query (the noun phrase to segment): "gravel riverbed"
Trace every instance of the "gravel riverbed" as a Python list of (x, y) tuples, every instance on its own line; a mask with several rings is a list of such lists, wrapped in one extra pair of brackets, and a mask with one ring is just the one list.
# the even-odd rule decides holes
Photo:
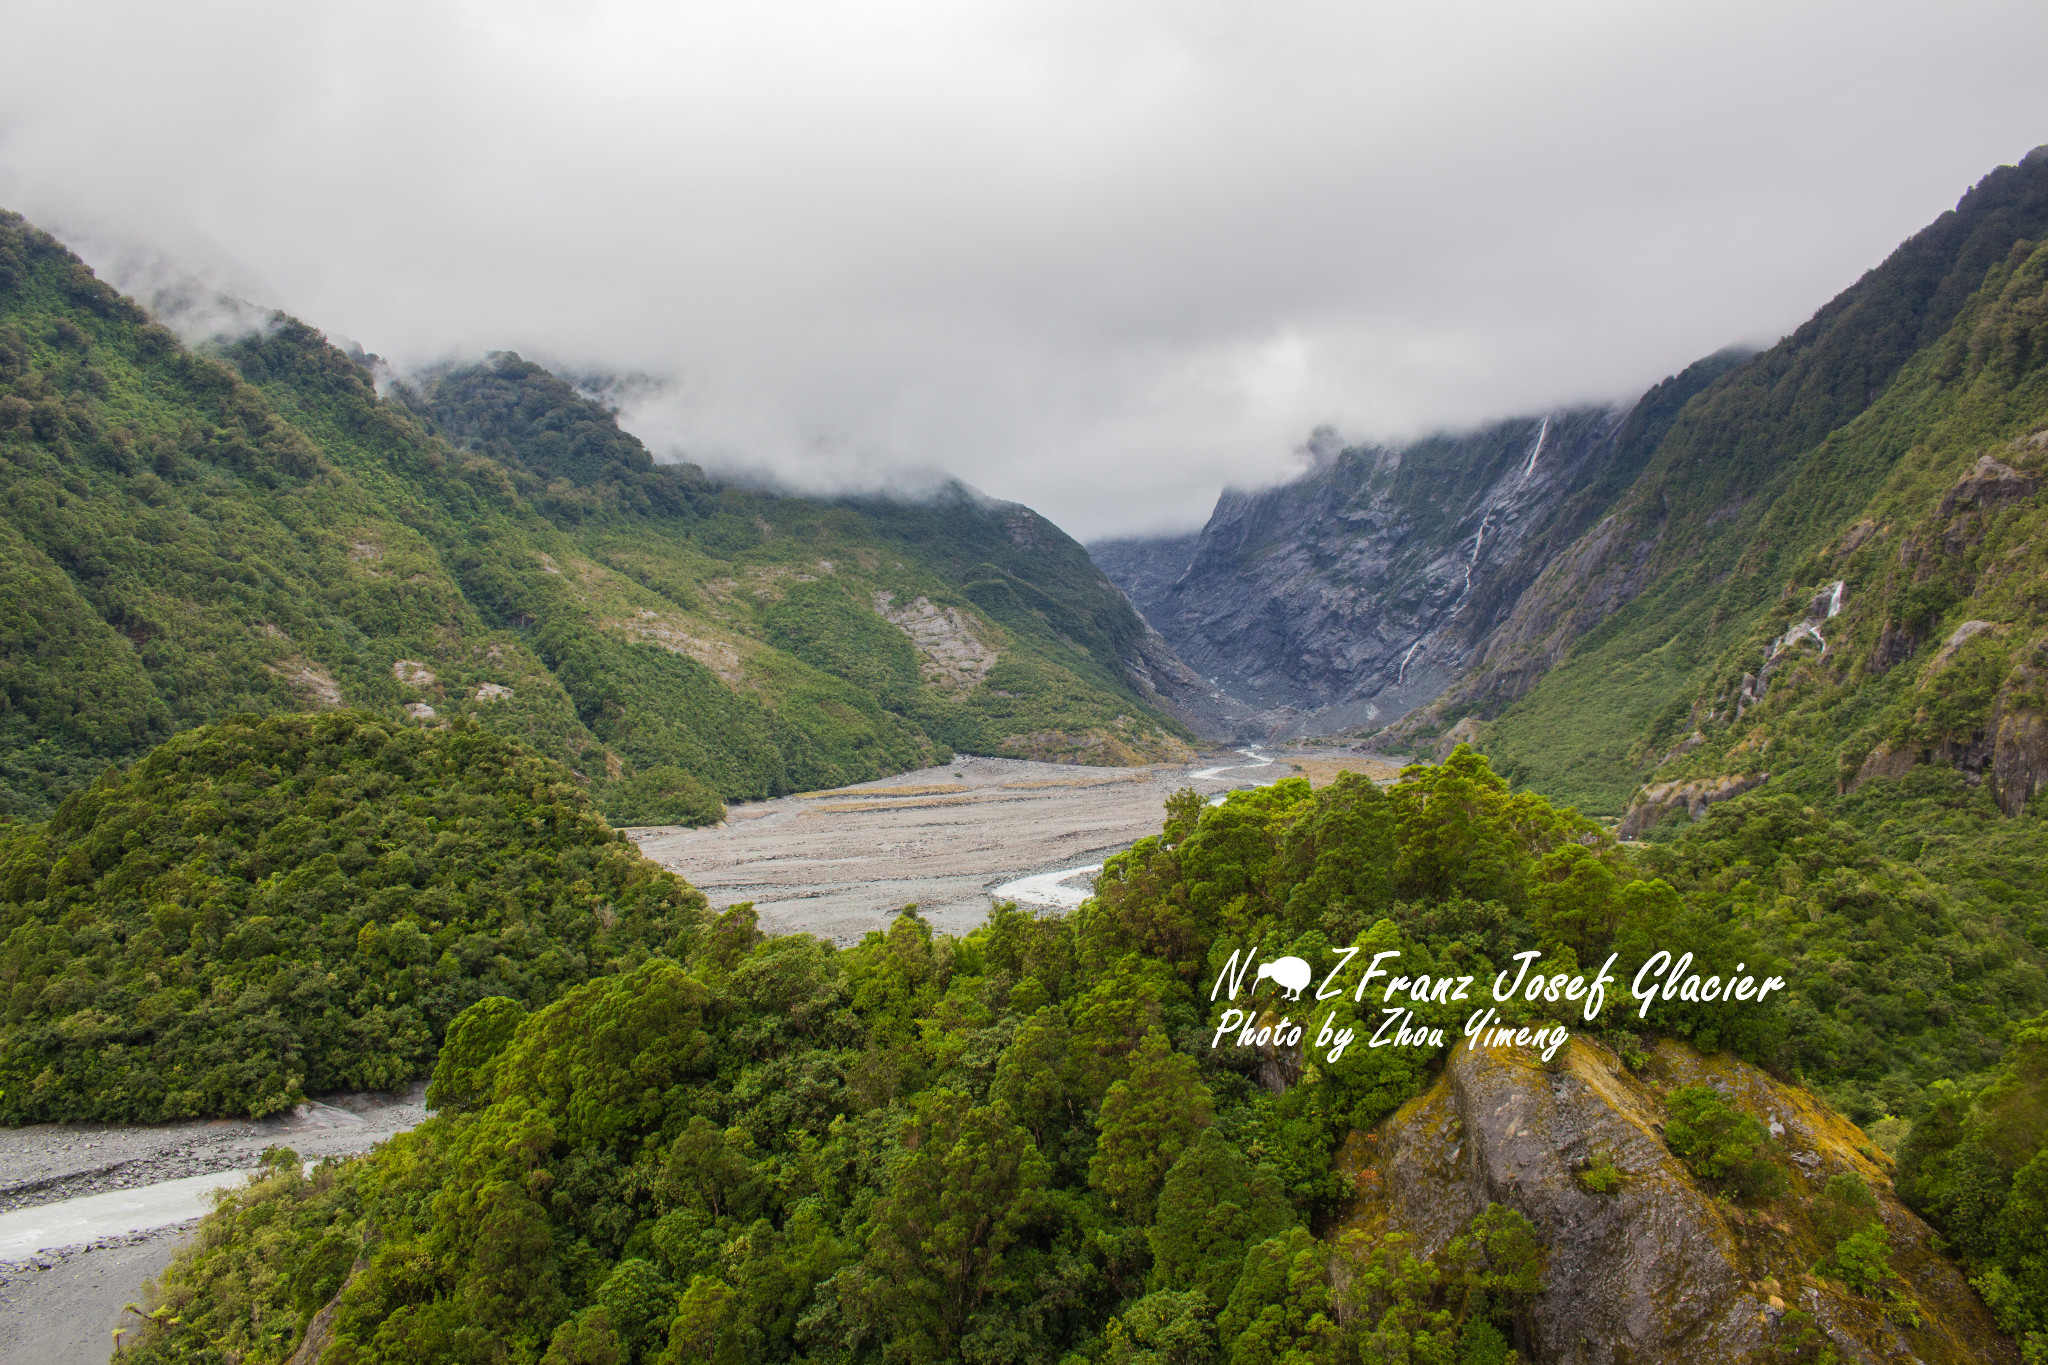
[(1321, 785), (1343, 767), (1387, 779), (1398, 770), (1391, 762), (1332, 748), (1218, 753), (1193, 764), (1124, 769), (965, 756), (950, 764), (839, 789), (732, 806), (723, 825), (706, 828), (655, 827), (627, 831), (645, 854), (700, 887), (717, 908), (748, 900), (756, 906), (762, 927), (773, 932), (805, 931), (844, 945), (888, 924), (904, 905), (913, 903), (938, 931), (963, 934), (986, 919), (993, 890), (1026, 875), (1093, 865), (1160, 829), (1166, 796), (1188, 786), (1209, 797), (1305, 772)]

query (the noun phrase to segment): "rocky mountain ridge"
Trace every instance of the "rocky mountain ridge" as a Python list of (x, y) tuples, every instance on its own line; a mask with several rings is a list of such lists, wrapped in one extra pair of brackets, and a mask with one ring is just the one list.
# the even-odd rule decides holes
[(1226, 490), (1199, 535), (1094, 543), (1089, 554), (1181, 658), (1215, 690), (1220, 708), (1244, 739), (1280, 739), (1388, 722), (1438, 694), (1486, 648), (1531, 583), (1628, 482), (1678, 404), (1733, 361), (1717, 357), (1671, 380), (1633, 407), (1581, 407), (1503, 421), (1466, 433), (1442, 433), (1406, 444), (1326, 448), (1309, 471), (1290, 483), (1259, 491)]

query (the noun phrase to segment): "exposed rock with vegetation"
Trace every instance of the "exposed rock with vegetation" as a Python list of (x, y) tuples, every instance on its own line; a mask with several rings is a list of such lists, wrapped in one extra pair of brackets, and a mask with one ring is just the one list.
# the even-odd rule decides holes
[(1750, 775), (1736, 774), (1648, 785), (1637, 794), (1620, 823), (1618, 834), (1622, 839), (1632, 839), (1676, 813), (1683, 812), (1696, 820), (1715, 802), (1727, 800), (1760, 786), (1768, 779), (1768, 772)]
[(1447, 757), (1461, 744), (1473, 744), (1480, 734), (1481, 726), (1477, 718), (1468, 716), (1458, 721), (1436, 743), (1435, 758), (1440, 761)]
[[(1341, 1156), (1360, 1193), (1339, 1226), (1369, 1243), (1395, 1229), (1412, 1235), (1415, 1255), (1435, 1256), (1471, 1219), (1495, 1203), (1525, 1216), (1545, 1249), (1544, 1291), (1531, 1302), (1523, 1350), (1543, 1362), (1692, 1362), (1762, 1358), (1794, 1348), (1809, 1329), (1848, 1359), (1887, 1359), (1903, 1349), (1926, 1362), (2017, 1362), (2019, 1356), (1956, 1266), (1938, 1253), (1931, 1229), (1896, 1197), (1891, 1163), (1855, 1126), (1804, 1091), (1728, 1056), (1707, 1057), (1674, 1040), (1658, 1043), (1630, 1068), (1609, 1048), (1582, 1035), (1548, 1067), (1515, 1050), (1456, 1049), (1436, 1083), (1371, 1134), (1356, 1134)], [(1704, 1086), (1706, 1108), (1733, 1110), (1755, 1146), (1785, 1192), (1774, 1198), (1748, 1197), (1731, 1176), (1711, 1177), (1713, 1152), (1681, 1156), (1670, 1139), (1674, 1097), (1690, 1099)], [(1816, 1270), (1845, 1238), (1830, 1187), (1866, 1190), (1892, 1275), (1867, 1289)], [(1589, 1189), (1586, 1171), (1612, 1169), (1614, 1176)]]

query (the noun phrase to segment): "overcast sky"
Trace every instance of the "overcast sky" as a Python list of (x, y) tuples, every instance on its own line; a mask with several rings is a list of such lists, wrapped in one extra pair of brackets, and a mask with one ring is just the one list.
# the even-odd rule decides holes
[(1294, 0), (656, 3), (54, 4), (0, 0), (0, 201), (57, 232), (121, 283), (151, 257), (411, 366), (502, 347), (577, 369), (643, 373), (658, 381), (625, 419), (658, 453), (826, 488), (870, 485), (937, 468), (1036, 507), (1081, 538), (1198, 526), (1221, 487), (1285, 477), (1311, 427), (1332, 423), (1349, 438), (1393, 437), (1586, 399), (1623, 398), (1724, 343), (1775, 340), (1988, 172), (2048, 138), (2048, 3), (1835, 3)]

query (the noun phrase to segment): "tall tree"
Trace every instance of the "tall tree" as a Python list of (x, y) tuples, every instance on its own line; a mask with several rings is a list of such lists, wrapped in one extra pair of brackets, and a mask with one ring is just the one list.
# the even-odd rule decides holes
[(1160, 1184), (1176, 1160), (1213, 1120), (1213, 1105), (1192, 1058), (1172, 1052), (1163, 1032), (1153, 1028), (1138, 1046), (1129, 1078), (1115, 1083), (1104, 1098), (1098, 1118), (1099, 1140), (1089, 1171), (1090, 1183), (1108, 1194), (1114, 1206), (1138, 1223), (1149, 1222)]
[(1148, 1236), (1154, 1260), (1150, 1286), (1153, 1291), (1196, 1290), (1204, 1294), (1212, 1310), (1227, 1304), (1249, 1247), (1283, 1231), (1296, 1219), (1277, 1175), (1268, 1167), (1254, 1168), (1235, 1144), (1212, 1126), (1176, 1160), (1163, 1181), (1156, 1220)]
[(870, 1225), (863, 1287), (871, 1319), (888, 1333), (886, 1355), (909, 1365), (951, 1359), (977, 1308), (1002, 1286), (1005, 1254), (1040, 1209), (1049, 1171), (1030, 1136), (1002, 1102), (976, 1108), (965, 1094), (939, 1089), (925, 1101), (905, 1138), (906, 1152), (893, 1169), (890, 1192), (877, 1203)]

